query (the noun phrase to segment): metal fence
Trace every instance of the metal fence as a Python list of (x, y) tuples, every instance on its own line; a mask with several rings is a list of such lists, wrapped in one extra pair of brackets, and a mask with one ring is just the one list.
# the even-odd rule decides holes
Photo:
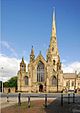
[(69, 104), (73, 103), (78, 104), (80, 104), (80, 94), (72, 93), (65, 93), (67, 94), (61, 93), (61, 106), (63, 106), (65, 101), (66, 102)]

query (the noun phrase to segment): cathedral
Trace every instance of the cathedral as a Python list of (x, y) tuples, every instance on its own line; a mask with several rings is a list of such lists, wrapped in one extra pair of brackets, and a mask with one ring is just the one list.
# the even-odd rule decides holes
[(61, 64), (60, 57), (57, 44), (56, 30), (55, 13), (53, 13), (52, 26), (51, 37), (49, 47), (46, 54), (46, 60), (41, 53), (41, 51), (37, 57), (35, 57), (34, 48), (32, 47), (30, 55), (30, 61), (28, 65), (28, 71), (26, 71), (26, 63), (24, 62), (24, 58), (22, 58), (22, 60), (20, 64), (20, 69), (17, 74), (18, 78), (17, 85), (18, 83), (18, 91), (21, 92), (37, 92), (35, 93), (40, 92), (59, 92), (63, 90), (64, 89), (69, 90), (67, 89), (71, 89), (73, 90), (77, 88), (80, 88), (80, 74), (74, 73), (63, 73), (63, 70), (61, 68)]

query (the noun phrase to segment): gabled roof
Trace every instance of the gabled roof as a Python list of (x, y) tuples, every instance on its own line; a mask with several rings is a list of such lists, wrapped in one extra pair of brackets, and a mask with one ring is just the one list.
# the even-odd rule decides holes
[(42, 61), (46, 66), (46, 61), (42, 55), (41, 52), (40, 52), (36, 59), (35, 58), (34, 64), (40, 62), (38, 61)]
[(75, 79), (77, 77), (76, 73), (63, 73), (63, 77), (66, 79), (72, 79), (70, 78)]

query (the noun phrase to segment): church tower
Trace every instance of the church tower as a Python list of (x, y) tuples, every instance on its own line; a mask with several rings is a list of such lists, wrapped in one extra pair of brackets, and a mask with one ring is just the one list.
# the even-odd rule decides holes
[(26, 72), (26, 63), (24, 62), (24, 58), (22, 56), (22, 60), (20, 64), (20, 72)]
[(24, 81), (25, 83), (24, 79), (26, 75), (27, 77), (26, 68), (26, 63), (24, 62), (24, 58), (22, 56), (22, 60), (20, 64), (20, 70), (18, 72), (18, 81), (17, 79), (18, 85), (18, 91), (24, 91), (25, 90), (24, 87)]
[(62, 75), (61, 64), (58, 50), (57, 41), (56, 36), (57, 38), (56, 33), (56, 28), (55, 13), (55, 9), (53, 13), (52, 24), (52, 29), (50, 43), (47, 53), (46, 58), (47, 56), (47, 76), (46, 83), (47, 87), (46, 85), (47, 89), (46, 88), (47, 92), (54, 91), (52, 92), (57, 92), (61, 90), (61, 87), (59, 86), (62, 86)]
[(30, 54), (30, 61), (28, 65), (28, 72), (26, 72), (26, 65), (24, 61), (24, 58), (22, 58), (22, 60), (20, 64), (20, 70), (18, 72), (18, 91), (36, 92), (57, 92), (62, 90), (63, 86), (63, 71), (61, 69), (60, 57), (59, 55), (57, 43), (56, 28), (55, 14), (55, 10), (54, 10), (52, 18), (52, 24), (51, 37), (49, 46), (46, 57), (47, 57), (46, 61), (45, 59), (42, 55), (40, 51), (40, 54), (36, 57), (35, 58), (34, 50), (33, 46), (32, 46)]
[(55, 15), (55, 10), (53, 13), (52, 25), (52, 29), (51, 36), (50, 43), (47, 54), (47, 62), (54, 66), (54, 70), (57, 71), (60, 67), (60, 59), (58, 49), (56, 35), (56, 28)]

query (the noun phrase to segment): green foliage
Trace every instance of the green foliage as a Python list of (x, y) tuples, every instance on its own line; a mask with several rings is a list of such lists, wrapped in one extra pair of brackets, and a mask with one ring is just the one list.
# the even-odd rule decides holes
[(7, 82), (5, 82), (3, 83), (4, 87), (9, 87), (9, 83)]
[(6, 82), (4, 82), (4, 87), (16, 87), (17, 89), (17, 77), (13, 77)]
[(17, 77), (13, 77), (7, 82), (9, 83), (9, 87), (17, 87)]

